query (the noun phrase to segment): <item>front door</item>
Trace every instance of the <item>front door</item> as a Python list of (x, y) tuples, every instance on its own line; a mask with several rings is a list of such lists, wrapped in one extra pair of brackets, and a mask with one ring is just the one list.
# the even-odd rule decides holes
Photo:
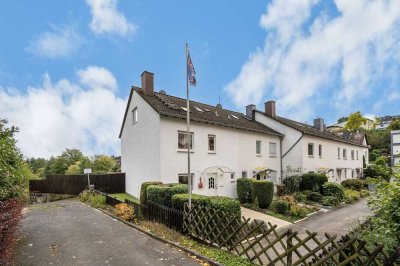
[(218, 177), (217, 173), (213, 173), (211, 174), (207, 174), (207, 185), (206, 183), (208, 190), (208, 195), (210, 196), (214, 196), (218, 195), (218, 190), (217, 175)]

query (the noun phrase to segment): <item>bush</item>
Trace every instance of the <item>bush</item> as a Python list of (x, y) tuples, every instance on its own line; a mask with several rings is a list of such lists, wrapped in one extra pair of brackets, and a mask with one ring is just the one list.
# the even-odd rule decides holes
[(84, 202), (90, 205), (95, 208), (103, 208), (107, 205), (106, 202), (106, 197), (103, 195), (102, 195), (90, 190), (84, 190), (79, 195), (80, 197), (80, 201)]
[(324, 196), (321, 201), (322, 205), (327, 206), (338, 206), (340, 204), (340, 200), (337, 198), (333, 196)]
[(238, 178), (237, 180), (237, 184), (236, 188), (239, 200), (242, 203), (248, 203), (252, 202), (252, 180), (248, 178)]
[(160, 185), (163, 183), (161, 182), (153, 181), (151, 182), (145, 182), (141, 184), (140, 197), (140, 204), (142, 205), (146, 205), (147, 203), (147, 187), (151, 185)]
[(267, 208), (271, 203), (273, 198), (274, 188), (273, 182), (269, 181), (261, 180), (253, 180), (252, 184), (253, 190), (253, 198), (257, 197), (257, 198), (259, 202), (259, 207), (262, 208)]
[(307, 200), (313, 201), (319, 203), (322, 199), (322, 195), (320, 193), (316, 192), (313, 192), (308, 195), (307, 196)]
[(385, 165), (378, 164), (374, 163), (375, 164), (368, 165), (366, 169), (364, 171), (364, 177), (377, 178), (382, 178), (387, 181), (389, 181), (391, 176), (391, 173), (390, 168)]
[(285, 184), (285, 192), (288, 194), (293, 194), (300, 191), (300, 186), (302, 181), (302, 177), (300, 176), (289, 176), (291, 177), (286, 177), (283, 181), (284, 186)]
[(365, 182), (363, 180), (357, 179), (348, 179), (343, 181), (342, 181), (341, 185), (346, 188), (347, 188), (360, 191), (361, 190), (365, 187)]
[(330, 182), (328, 182), (323, 185), (323, 195), (326, 196), (333, 196), (337, 198), (341, 201), (344, 199), (344, 190), (342, 186), (336, 183)]
[(298, 203), (297, 202), (295, 198), (293, 198), (295, 197), (290, 195), (286, 195), (284, 196), (280, 196), (279, 199), (285, 201), (289, 204), (289, 207), (294, 205)]
[(147, 201), (150, 201), (154, 203), (168, 207), (172, 207), (172, 196), (176, 194), (181, 194), (188, 193), (188, 185), (182, 184), (165, 184), (161, 185), (151, 185), (147, 187), (146, 191), (147, 197)]
[(291, 216), (297, 217), (300, 218), (305, 218), (309, 212), (310, 212), (308, 208), (299, 206), (300, 205), (293, 205), (290, 210)]
[(126, 221), (134, 221), (135, 223), (135, 218), (134, 209), (127, 204), (125, 203), (120, 203), (115, 206), (114, 214), (120, 218)]
[(282, 214), (284, 214), (289, 210), (289, 206), (288, 202), (287, 202), (283, 200), (279, 200), (275, 201), (273, 205), (274, 207), (275, 212)]
[(285, 189), (285, 185), (276, 185), (277, 192), (277, 196), (282, 196), (286, 194), (287, 194)]
[[(192, 194), (192, 204), (204, 206), (218, 209), (228, 213), (240, 219), (241, 215), (240, 203), (236, 200), (228, 197), (216, 196), (209, 197), (207, 196)], [(184, 204), (189, 201), (189, 194), (177, 194), (172, 196), (172, 208), (182, 211), (184, 210)]]
[(307, 195), (301, 192), (299, 192), (295, 194), (294, 197), (298, 202), (305, 202), (307, 199)]
[(327, 176), (323, 174), (313, 173), (306, 173), (308, 174), (304, 174), (301, 176), (301, 180), (300, 189), (303, 190), (311, 190), (317, 192), (321, 192), (322, 185), (327, 182), (328, 182), (328, 180)]
[(345, 189), (344, 192), (344, 201), (348, 204), (352, 203), (360, 199), (361, 197), (360, 192), (355, 190), (349, 189)]
[(368, 190), (361, 190), (360, 193), (361, 198), (363, 198), (369, 196), (370, 194)]

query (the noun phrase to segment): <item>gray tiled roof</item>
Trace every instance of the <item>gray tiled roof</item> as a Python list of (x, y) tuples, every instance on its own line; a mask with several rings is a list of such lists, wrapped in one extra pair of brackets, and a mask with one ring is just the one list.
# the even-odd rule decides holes
[[(358, 146), (367, 147), (361, 143), (359, 143), (359, 140), (355, 141), (350, 138), (345, 139), (345, 138), (336, 135), (327, 131), (321, 131), (310, 125), (309, 125), (292, 120), (282, 117), (278, 116), (274, 119), (288, 126), (300, 131), (305, 134), (326, 139), (328, 139), (341, 142)], [(257, 112), (264, 114), (262, 112), (258, 111)]]
[[(283, 136), (282, 134), (258, 122), (253, 121), (248, 117), (241, 113), (193, 101), (190, 101), (190, 115), (191, 121), (212, 124), (220, 126), (266, 134), (272, 135)], [(172, 117), (186, 120), (186, 111), (181, 108), (186, 108), (186, 99), (155, 92), (153, 96), (147, 95), (139, 88), (133, 86), (127, 107), (132, 96), (132, 92), (135, 91), (160, 115)], [(120, 135), (121, 138), (123, 126), (122, 124)], [(125, 122), (127, 111), (126, 110), (124, 120)]]

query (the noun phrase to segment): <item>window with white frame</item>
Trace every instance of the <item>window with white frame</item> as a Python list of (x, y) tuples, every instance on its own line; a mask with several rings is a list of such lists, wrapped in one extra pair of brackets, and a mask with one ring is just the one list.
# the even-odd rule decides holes
[(217, 151), (216, 150), (216, 136), (214, 135), (208, 135), (208, 151), (213, 152)]
[(320, 143), (319, 145), (318, 148), (319, 146), (318, 151), (319, 151), (318, 154), (319, 152), (319, 157), (322, 157), (322, 146)]
[(132, 120), (133, 124), (137, 123), (138, 119), (138, 111), (136, 106), (132, 111)]
[[(178, 174), (178, 182), (181, 184), (188, 184), (188, 175), (187, 173), (185, 174)], [(194, 173), (191, 173), (191, 184), (193, 188)]]
[(356, 160), (359, 160), (359, 151), (357, 149), (356, 154)]
[(354, 160), (355, 159), (354, 150), (351, 150), (351, 159)]
[(261, 141), (257, 140), (256, 143), (256, 155), (261, 155)]
[(340, 147), (338, 147), (338, 159), (340, 159), (340, 153), (341, 155), (340, 151)]
[(247, 178), (247, 171), (242, 171), (242, 178)]
[(271, 142), (269, 142), (269, 156), (277, 156), (277, 143)]
[[(183, 149), (187, 150), (188, 148), (188, 137), (187, 132), (179, 131), (178, 132), (178, 149)], [(193, 144), (194, 134), (192, 131), (190, 134), (190, 149), (193, 150)]]
[(235, 173), (231, 173), (230, 176), (230, 181), (235, 181)]
[(308, 143), (308, 156), (314, 156), (314, 144), (312, 143)]
[(347, 159), (347, 149), (343, 149), (343, 159)]

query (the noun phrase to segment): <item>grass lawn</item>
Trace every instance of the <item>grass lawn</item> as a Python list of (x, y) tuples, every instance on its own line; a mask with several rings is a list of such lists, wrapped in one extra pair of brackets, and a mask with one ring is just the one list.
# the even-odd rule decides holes
[(125, 201), (125, 199), (126, 199), (139, 204), (140, 203), (139, 199), (129, 194), (125, 193), (117, 193), (115, 194), (109, 194), (112, 196), (118, 199), (118, 200)]

